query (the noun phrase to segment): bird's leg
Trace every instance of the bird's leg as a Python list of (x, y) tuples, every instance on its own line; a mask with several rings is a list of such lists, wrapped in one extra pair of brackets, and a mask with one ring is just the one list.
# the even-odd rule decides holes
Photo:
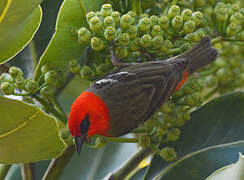
[(120, 67), (125, 65), (125, 63), (122, 63), (118, 57), (116, 55), (114, 51), (114, 47), (112, 46), (110, 46), (109, 51), (111, 55), (111, 61), (114, 66)]

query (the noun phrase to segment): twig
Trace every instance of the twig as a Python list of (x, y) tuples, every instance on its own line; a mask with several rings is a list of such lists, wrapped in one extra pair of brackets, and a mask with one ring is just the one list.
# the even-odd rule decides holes
[(54, 108), (48, 103), (43, 99), (36, 94), (31, 95), (46, 108), (48, 108), (46, 109), (58, 118), (58, 119), (62, 121), (62, 122), (66, 124), (67, 120), (67, 119)]
[(148, 156), (153, 153), (153, 150), (149, 147), (147, 148), (143, 148), (145, 149), (140, 148), (132, 157), (119, 168), (115, 171), (107, 176), (106, 177), (105, 179), (112, 180), (123, 180), (139, 165), (143, 159), (144, 159)]
[(22, 179), (25, 180), (34, 180), (35, 178), (35, 167), (34, 165), (36, 164), (32, 163), (25, 163), (27, 164), (23, 164), (21, 165), (21, 169)]
[(10, 164), (1, 164), (0, 167), (0, 180), (4, 180), (9, 170), (12, 165)]
[(64, 169), (70, 160), (73, 155), (75, 151), (75, 149), (74, 145), (69, 145), (65, 150), (63, 154), (59, 157), (55, 159), (52, 160), (49, 166), (42, 179), (43, 180), (54, 180), (59, 179), (59, 178), (62, 174), (64, 170)]

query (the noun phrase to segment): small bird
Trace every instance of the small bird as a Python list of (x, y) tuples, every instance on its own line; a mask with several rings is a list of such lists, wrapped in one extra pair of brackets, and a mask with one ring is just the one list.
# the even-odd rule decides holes
[(75, 140), (76, 150), (79, 155), (83, 144), (86, 139), (94, 135), (100, 135), (112, 137), (117, 137), (128, 133), (150, 118), (169, 98), (175, 90), (179, 89), (182, 85), (192, 73), (212, 62), (217, 58), (218, 54), (217, 50), (211, 46), (211, 41), (209, 37), (205, 37), (198, 42), (194, 47), (179, 55), (170, 59), (162, 61), (156, 61), (140, 63), (124, 64), (119, 62), (111, 51), (112, 61), (115, 65), (120, 65), (119, 68), (99, 79), (95, 81), (95, 83), (85, 91), (80, 94), (74, 102), (69, 113), (68, 126), (71, 133)]

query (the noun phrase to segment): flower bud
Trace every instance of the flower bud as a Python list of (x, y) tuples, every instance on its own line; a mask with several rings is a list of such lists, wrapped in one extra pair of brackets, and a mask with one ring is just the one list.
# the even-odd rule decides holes
[(201, 7), (205, 6), (207, 1), (205, 0), (194, 0), (194, 3), (195, 7)]
[(14, 66), (9, 69), (9, 74), (10, 74), (12, 78), (14, 78), (18, 76), (23, 76), (23, 71), (19, 68)]
[(177, 159), (177, 155), (174, 149), (169, 147), (167, 147), (163, 148), (160, 152), (160, 155), (165, 161), (170, 162), (175, 161)]
[(229, 70), (225, 68), (223, 68), (219, 69), (216, 73), (217, 77), (220, 81), (221, 83), (225, 84), (229, 82), (230, 82), (231, 78), (232, 78), (232, 74), (230, 70), (229, 72)]
[(103, 147), (107, 144), (107, 140), (103, 137), (102, 136), (97, 138), (96, 137), (95, 147), (98, 148), (102, 148)]
[(196, 28), (196, 25), (194, 21), (193, 20), (189, 20), (185, 22), (183, 26), (183, 30), (186, 34), (194, 32)]
[(88, 80), (90, 80), (94, 78), (95, 77), (95, 73), (94, 72), (91, 68), (87, 66), (83, 66), (83, 67), (80, 73), (82, 78)]
[(25, 80), (23, 76), (17, 76), (14, 80), (16, 84), (19, 89), (24, 89), (25, 87)]
[(191, 19), (193, 13), (191, 9), (186, 9), (182, 11), (181, 15), (184, 21), (187, 21)]
[(239, 11), (240, 11), (240, 8), (239, 4), (235, 3), (236, 4), (231, 4), (231, 7), (229, 9), (229, 14), (231, 15)]
[(52, 98), (55, 94), (55, 88), (54, 88), (50, 86), (47, 86), (43, 87), (40, 91), (41, 96), (46, 99)]
[(152, 38), (149, 34), (146, 34), (142, 36), (141, 39), (141, 46), (145, 48), (151, 46)]
[(58, 75), (56, 71), (47, 71), (49, 72), (45, 73), (44, 78), (45, 82), (49, 85), (55, 85), (57, 83)]
[(137, 14), (133, 11), (129, 11), (127, 14), (132, 18), (131, 23), (134, 24), (137, 17)]
[(101, 14), (103, 18), (104, 18), (111, 15), (113, 11), (111, 4), (103, 4), (101, 10)]
[(182, 116), (184, 121), (186, 122), (190, 120), (190, 113), (186, 111), (184, 113), (183, 111), (183, 116)]
[(116, 35), (116, 29), (112, 26), (108, 26), (110, 27), (107, 27), (104, 33), (105, 39), (108, 41), (113, 41), (115, 39)]
[(226, 4), (220, 1), (220, 2), (217, 3), (214, 9), (214, 13), (216, 14), (220, 8), (227, 8)]
[(241, 39), (239, 40), (244, 41), (244, 31), (240, 32), (238, 35), (238, 39)]
[(173, 46), (172, 42), (170, 40), (166, 40), (165, 39), (164, 44), (160, 49), (161, 52), (164, 53), (168, 53), (168, 50), (172, 48)]
[(215, 86), (218, 82), (218, 80), (214, 75), (211, 75), (207, 76), (205, 80), (206, 84), (206, 87), (211, 88)]
[(215, 15), (216, 15), (216, 21), (220, 23), (223, 23), (227, 21), (228, 17), (228, 12), (227, 8), (221, 8), (219, 9), (218, 9)]
[(95, 12), (91, 11), (90, 12), (86, 14), (86, 18), (88, 23), (90, 22), (91, 18), (95, 16), (96, 15)]
[(103, 28), (101, 19), (97, 16), (95, 16), (91, 18), (90, 21), (89, 25), (91, 30), (95, 33), (101, 33), (102, 32), (102, 28)]
[(240, 26), (235, 23), (232, 23), (228, 25), (226, 31), (226, 35), (229, 37), (231, 37), (237, 34), (240, 30)]
[(166, 16), (161, 16), (159, 19), (159, 26), (163, 29), (167, 29), (169, 26), (169, 22), (170, 24), (169, 18)]
[(41, 66), (41, 70), (42, 74), (44, 74), (50, 70), (50, 66), (49, 66), (46, 64), (45, 64)]
[(173, 19), (175, 16), (180, 15), (180, 11), (181, 13), (179, 6), (175, 5), (172, 5), (169, 10), (168, 13), (168, 15), (169, 19)]
[(123, 33), (119, 36), (118, 41), (121, 46), (125, 46), (129, 45), (130, 41), (130, 38), (128, 34), (127, 33)]
[(120, 13), (117, 11), (113, 11), (111, 15), (114, 20), (116, 26), (120, 24)]
[(141, 41), (140, 37), (138, 37), (136, 38), (130, 42), (129, 47), (129, 48), (131, 51), (135, 51), (139, 50), (139, 49), (141, 46)]
[(85, 44), (89, 43), (92, 36), (92, 34), (87, 28), (83, 27), (79, 29), (77, 33), (78, 35), (78, 41), (80, 44), (85, 43), (87, 43)]
[(150, 147), (150, 137), (146, 134), (144, 134), (140, 136), (139, 139), (138, 143), (139, 145), (140, 146), (144, 148), (148, 147), (149, 145)]
[(153, 16), (150, 16), (150, 20), (151, 26), (152, 27), (156, 25), (158, 25), (159, 17), (155, 15), (151, 15)]
[(91, 40), (91, 47), (94, 49), (92, 50), (99, 51), (101, 50), (104, 49), (104, 43), (102, 39), (101, 41), (101, 39), (97, 37), (93, 37)]
[(196, 24), (198, 26), (202, 24), (203, 20), (203, 14), (199, 11), (197, 11), (192, 14), (192, 19)]
[(144, 13), (140, 14), (139, 20), (140, 19), (145, 18), (149, 18), (149, 15), (147, 13)]
[(233, 23), (238, 24), (236, 25), (241, 25), (241, 23), (242, 23), (244, 19), (243, 15), (239, 12), (237, 12), (233, 14), (230, 18), (230, 22)]
[(226, 66), (227, 65), (225, 61), (223, 60), (225, 59), (219, 58), (214, 62), (217, 68), (221, 68)]
[(130, 39), (134, 39), (138, 36), (137, 27), (133, 25), (131, 26), (130, 27), (127, 32), (128, 36), (129, 34)]
[(157, 134), (162, 137), (166, 135), (168, 131), (168, 127), (169, 126), (165, 125), (165, 123), (161, 124), (157, 129)]
[(170, 129), (167, 134), (167, 141), (177, 141), (179, 139), (180, 135), (180, 130), (177, 128), (172, 128), (174, 129)]
[(128, 51), (127, 47), (121, 46), (117, 46), (115, 50), (115, 54), (120, 58), (124, 58), (124, 57), (128, 56)]
[(175, 29), (181, 29), (183, 22), (183, 18), (179, 15), (178, 15), (174, 17), (172, 21), (172, 27)]
[(81, 68), (80, 64), (78, 64), (77, 60), (73, 59), (75, 60), (70, 60), (69, 63), (69, 68), (72, 73), (77, 74), (80, 72)]
[(154, 25), (151, 31), (151, 36), (154, 37), (162, 35), (163, 32), (162, 31), (161, 27), (159, 25), (155, 25), (155, 27)]
[(152, 40), (152, 44), (154, 48), (159, 49), (163, 46), (164, 46), (164, 41), (162, 36), (155, 36)]
[(2, 91), (5, 95), (9, 95), (14, 94), (14, 89), (13, 85), (9, 82), (6, 82), (6, 81), (2, 83), (0, 87)]
[(96, 74), (97, 76), (101, 76), (105, 74), (107, 71), (106, 65), (102, 63), (100, 64), (96, 67)]
[(25, 88), (27, 92), (28, 91), (30, 93), (36, 93), (38, 91), (38, 87), (39, 87), (37, 82), (31, 79), (28, 79), (25, 84)]
[(13, 78), (7, 73), (2, 73), (0, 77), (0, 84), (4, 82), (8, 82), (13, 83)]
[(132, 22), (132, 18), (127, 14), (126, 14), (122, 16), (120, 20), (120, 26), (123, 31), (125, 31), (130, 27)]
[(138, 26), (138, 30), (142, 32), (148, 32), (150, 29), (151, 23), (149, 18), (143, 17), (145, 18), (140, 19)]
[(104, 27), (106, 28), (110, 26), (115, 26), (115, 24), (114, 19), (110, 16), (106, 16), (108, 17), (104, 18)]
[(175, 103), (174, 105), (173, 101), (169, 100), (159, 109), (164, 113), (168, 113), (172, 112), (175, 108)]

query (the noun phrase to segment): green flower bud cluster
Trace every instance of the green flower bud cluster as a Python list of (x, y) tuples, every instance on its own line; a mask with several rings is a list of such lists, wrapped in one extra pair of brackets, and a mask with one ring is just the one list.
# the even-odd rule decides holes
[(39, 80), (35, 80), (30, 77), (26, 79), (25, 79), (23, 75), (23, 71), (19, 68), (14, 66), (10, 68), (8, 73), (2, 73), (0, 77), (0, 79), (1, 91), (6, 95), (10, 95), (23, 96), (23, 101), (27, 102), (28, 103), (34, 103), (32, 99), (32, 95), (34, 94), (38, 94), (42, 96), (43, 98), (47, 99), (52, 98), (55, 94), (57, 87), (59, 87), (63, 82), (63, 77), (61, 72), (58, 72), (50, 69), (46, 64), (41, 67), (41, 71), (42, 75), (41, 75)]

